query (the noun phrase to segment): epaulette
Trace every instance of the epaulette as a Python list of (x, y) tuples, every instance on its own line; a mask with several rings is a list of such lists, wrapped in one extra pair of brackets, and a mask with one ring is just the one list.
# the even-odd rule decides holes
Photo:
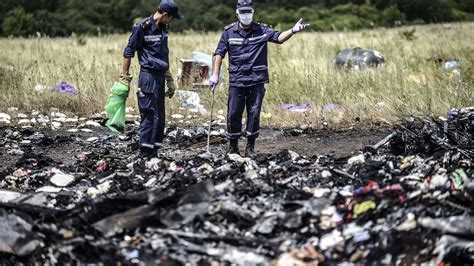
[(264, 27), (269, 27), (269, 25), (264, 23), (256, 22), (256, 24), (257, 24)]
[(144, 30), (148, 28), (152, 25), (152, 23), (151, 19), (148, 19), (144, 20), (144, 21), (140, 23), (141, 28)]
[(232, 27), (238, 23), (236, 22), (234, 22), (224, 27), (225, 31), (226, 30)]

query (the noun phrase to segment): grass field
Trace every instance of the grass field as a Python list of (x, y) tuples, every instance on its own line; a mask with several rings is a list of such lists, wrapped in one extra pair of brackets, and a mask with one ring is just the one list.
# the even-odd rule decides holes
[[(400, 116), (412, 114), (444, 115), (449, 108), (474, 106), (474, 44), (474, 23), (461, 24), (417, 26), (412, 40), (408, 40), (402, 33), (410, 31), (414, 27), (404, 28), (367, 30), (356, 32), (300, 33), (283, 45), (269, 44), (271, 83), (267, 85), (267, 92), (263, 111), (272, 115), (262, 119), (265, 125), (290, 126), (305, 124), (318, 128), (326, 121), (330, 126), (349, 126), (357, 120), (364, 124), (396, 121)], [(62, 111), (85, 115), (102, 111), (111, 86), (117, 79), (122, 63), (122, 53), (129, 35), (114, 35), (99, 37), (80, 37), (62, 38), (0, 39), (0, 102), (0, 112), (4, 112), (10, 107), (16, 107), (25, 112), (37, 110), (47, 113), (54, 107)], [(217, 45), (221, 33), (188, 33), (176, 34), (170, 33), (171, 70), (176, 74), (180, 60), (196, 50), (211, 54)], [(386, 58), (387, 64), (382, 68), (359, 72), (334, 69), (333, 60), (338, 49), (354, 47), (372, 48), (382, 52)], [(430, 58), (437, 54), (453, 56), (462, 61), (463, 83), (459, 82), (434, 64)], [(42, 94), (34, 89), (38, 86), (51, 87), (62, 80), (74, 85), (80, 90), (79, 95), (69, 96), (45, 90)], [(300, 115), (278, 109), (276, 105), (282, 103), (309, 103), (313, 110)], [(217, 109), (226, 109), (227, 74), (217, 93)], [(187, 114), (179, 108), (179, 100), (173, 99), (167, 105), (167, 115), (176, 113)], [(210, 93), (204, 90), (200, 96), (206, 106), (210, 106)], [(334, 111), (324, 113), (323, 106), (333, 103), (339, 107)], [(135, 58), (132, 65), (133, 76), (138, 77), (138, 63)], [(132, 94), (127, 105), (136, 108), (136, 97)]]

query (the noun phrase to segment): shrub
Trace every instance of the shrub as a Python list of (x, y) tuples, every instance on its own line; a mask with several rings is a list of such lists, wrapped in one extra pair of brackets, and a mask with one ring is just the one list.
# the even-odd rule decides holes
[(397, 25), (401, 23), (405, 23), (405, 15), (400, 11), (396, 5), (393, 5), (383, 10), (381, 18), (381, 25), (386, 26), (393, 26)]
[(22, 7), (18, 7), (7, 13), (2, 25), (2, 28), (5, 35), (14, 36), (28, 36), (34, 34), (34, 24), (35, 22), (33, 14), (27, 13), (25, 11)]

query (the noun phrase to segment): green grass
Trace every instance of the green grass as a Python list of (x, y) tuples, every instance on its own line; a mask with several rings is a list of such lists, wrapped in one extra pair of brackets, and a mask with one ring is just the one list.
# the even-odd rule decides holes
[[(282, 45), (269, 44), (269, 54), (271, 83), (266, 86), (267, 90), (263, 111), (272, 114), (271, 118), (263, 118), (263, 124), (277, 126), (293, 126), (303, 124), (319, 127), (324, 121), (335, 127), (351, 126), (356, 120), (365, 123), (395, 122), (403, 115), (444, 115), (450, 107), (474, 106), (474, 44), (474, 23), (453, 24), (449, 30), (441, 25), (417, 26), (414, 35), (408, 40), (404, 37), (411, 28), (365, 30), (356, 32), (300, 33)], [(122, 53), (129, 35), (114, 35), (102, 37), (74, 37), (68, 38), (0, 39), (0, 48), (3, 52), (0, 56), (0, 112), (5, 112), (10, 107), (16, 107), (25, 112), (36, 110), (47, 113), (52, 108), (57, 108), (61, 111), (85, 115), (102, 111), (112, 84), (117, 80), (122, 64)], [(376, 49), (384, 54), (388, 63), (382, 68), (358, 72), (334, 69), (333, 58), (340, 48), (360, 47)], [(194, 51), (213, 53), (221, 33), (204, 34), (196, 33), (176, 34), (170, 33), (170, 49), (171, 69), (175, 74), (179, 66), (179, 59), (188, 56)], [(436, 54), (452, 55), (463, 62), (463, 84), (459, 83), (429, 61)], [(33, 89), (39, 84), (49, 87), (61, 81), (66, 81), (78, 87), (80, 94), (76, 96), (67, 96), (48, 91), (39, 94)], [(278, 109), (276, 105), (282, 103), (310, 103), (313, 110), (304, 114), (296, 114)], [(217, 94), (217, 109), (226, 109), (227, 67), (226, 74)], [(180, 113), (186, 115), (185, 111), (179, 109), (179, 100), (173, 99), (167, 103), (167, 114)], [(328, 103), (338, 104), (339, 110), (325, 114), (321, 108)], [(210, 93), (202, 90), (201, 95), (205, 105), (210, 107)], [(410, 75), (424, 75), (426, 82), (414, 82), (409, 79)], [(131, 67), (134, 77), (138, 77), (138, 63), (135, 58)], [(127, 105), (136, 108), (136, 97), (132, 93)]]

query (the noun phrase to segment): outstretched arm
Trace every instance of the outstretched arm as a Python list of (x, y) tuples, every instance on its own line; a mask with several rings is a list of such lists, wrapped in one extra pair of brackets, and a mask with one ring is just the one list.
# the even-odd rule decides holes
[(279, 43), (283, 43), (290, 39), (294, 34), (291, 29), (280, 33), (279, 38), (278, 36), (278, 41)]
[(303, 23), (303, 19), (301, 18), (295, 25), (292, 29), (286, 31), (281, 33), (278, 38), (278, 42), (281, 43), (283, 43), (290, 39), (293, 35), (303, 30), (308, 26), (311, 24), (307, 24)]

